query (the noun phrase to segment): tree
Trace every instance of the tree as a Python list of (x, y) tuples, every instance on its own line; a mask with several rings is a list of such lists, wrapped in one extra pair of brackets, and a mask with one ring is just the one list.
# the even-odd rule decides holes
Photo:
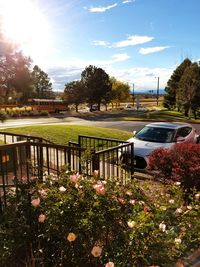
[(52, 84), (50, 81), (50, 79), (47, 74), (43, 71), (36, 65), (35, 65), (31, 74), (32, 81), (33, 87), (33, 96), (36, 98), (42, 98), (49, 99), (53, 98)]
[(85, 95), (87, 100), (91, 107), (92, 107), (93, 104), (98, 104), (98, 110), (100, 110), (100, 105), (103, 101), (108, 100), (105, 98), (109, 96), (109, 92), (111, 92), (112, 86), (111, 82), (110, 81), (109, 76), (103, 69), (90, 65), (90, 66), (85, 68), (81, 75), (81, 80), (85, 88)]
[(169, 109), (174, 109), (176, 106), (176, 94), (179, 87), (179, 83), (183, 74), (184, 74), (185, 69), (193, 63), (187, 58), (176, 68), (176, 69), (171, 76), (167, 84), (167, 86), (165, 89), (164, 102), (164, 106)]
[(17, 47), (12, 45), (3, 35), (0, 31), (0, 99), (1, 103), (7, 103), (15, 101), (15, 103), (19, 102), (23, 99), (26, 94), (30, 92), (30, 86), (31, 84), (29, 66), (30, 68), (31, 59), (28, 57), (24, 57), (21, 51), (18, 51)]
[(84, 103), (85, 101), (85, 92), (84, 87), (81, 81), (74, 81), (67, 83), (65, 86), (63, 98), (65, 99), (68, 104), (75, 104), (76, 108), (76, 112), (78, 112), (78, 108), (79, 104)]
[(177, 104), (184, 113), (186, 117), (187, 116), (188, 116), (190, 111), (192, 111), (193, 115), (196, 120), (196, 112), (197, 110), (200, 106), (200, 69), (197, 63), (192, 64), (186, 68), (184, 74), (183, 74), (179, 83), (179, 89), (178, 89), (176, 98)]
[(112, 84), (112, 96), (113, 100), (116, 102), (117, 105), (121, 104), (119, 103), (125, 101), (130, 97), (130, 86), (126, 83), (119, 81), (115, 78), (114, 77), (110, 77), (112, 78), (110, 79)]

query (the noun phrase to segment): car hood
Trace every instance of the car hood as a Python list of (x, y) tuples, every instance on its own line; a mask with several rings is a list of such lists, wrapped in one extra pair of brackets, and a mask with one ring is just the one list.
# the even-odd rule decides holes
[(144, 141), (140, 140), (136, 138), (132, 137), (127, 141), (135, 143), (134, 144), (134, 154), (137, 156), (143, 156), (141, 157), (149, 156), (155, 149), (162, 148), (169, 148), (173, 146), (173, 143), (160, 143)]

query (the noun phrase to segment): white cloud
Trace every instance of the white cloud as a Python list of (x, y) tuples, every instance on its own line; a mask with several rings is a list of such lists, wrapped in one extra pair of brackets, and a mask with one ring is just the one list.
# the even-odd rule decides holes
[(168, 46), (159, 46), (155, 47), (141, 48), (139, 51), (139, 53), (145, 55), (147, 54), (159, 52), (168, 48), (170, 47)]
[(148, 91), (149, 90), (156, 90), (157, 86), (157, 78), (155, 77), (159, 77), (160, 83), (160, 89), (164, 89), (170, 77), (174, 70), (174, 66), (170, 68), (152, 68), (136, 67), (132, 68), (118, 69), (111, 67), (106, 68), (105, 71), (111, 76), (113, 76), (122, 81), (127, 82), (131, 85), (134, 83), (134, 87), (136, 91), (144, 90)]
[(116, 54), (112, 56), (113, 60), (112, 59), (113, 64), (115, 62), (120, 62), (128, 60), (130, 57), (129, 55), (125, 53), (120, 53), (122, 54)]
[(52, 81), (54, 90), (58, 90), (62, 91), (64, 87), (65, 84), (71, 81), (80, 79), (82, 71), (84, 70), (86, 66), (93, 65), (100, 67), (106, 70), (108, 68), (114, 64), (118, 62), (122, 62), (127, 60), (131, 57), (125, 53), (120, 53), (122, 54), (115, 54), (110, 58), (112, 59), (104, 60), (96, 60), (86, 61), (76, 60), (68, 61), (67, 64), (64, 62), (58, 62), (53, 66), (50, 68), (46, 68), (45, 70), (48, 74)]
[(102, 13), (117, 6), (119, 4), (115, 3), (114, 4), (107, 6), (91, 7), (89, 8), (89, 12), (94, 13)]
[(121, 2), (124, 4), (126, 4), (135, 2), (135, 0), (125, 0)]
[(52, 67), (46, 71), (53, 82), (53, 86), (54, 90), (58, 90), (63, 91), (65, 84), (71, 81), (80, 79), (82, 71), (84, 70), (86, 66), (93, 65), (103, 68), (110, 76), (113, 76), (122, 81), (127, 82), (131, 85), (134, 83), (135, 89), (136, 91), (143, 90), (156, 90), (157, 86), (157, 80), (155, 77), (160, 77), (160, 88), (164, 89), (170, 77), (174, 70), (175, 66), (173, 66), (170, 68), (146, 68), (142, 67), (124, 68), (115, 67), (115, 63), (124, 61), (130, 58), (127, 54), (115, 54), (109, 60), (95, 61), (84, 61), (76, 60), (69, 62), (58, 62), (57, 66)]
[(92, 42), (92, 45), (97, 46), (109, 47), (109, 43), (105, 41), (100, 40), (96, 40)]
[(126, 40), (120, 41), (113, 44), (113, 47), (121, 47), (134, 46), (140, 44), (146, 43), (152, 41), (154, 38), (155, 37), (145, 36), (132, 35), (134, 36), (129, 36)]
[(113, 64), (119, 62), (123, 62), (129, 59), (130, 57), (129, 55), (125, 53), (120, 53), (122, 54), (115, 54), (111, 56), (111, 59), (103, 60), (96, 60), (88, 61), (86, 65), (91, 65), (89, 64), (104, 68), (105, 67)]

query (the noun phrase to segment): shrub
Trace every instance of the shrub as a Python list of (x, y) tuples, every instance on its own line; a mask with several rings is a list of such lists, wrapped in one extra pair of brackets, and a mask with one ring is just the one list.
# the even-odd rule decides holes
[(47, 176), (44, 182), (39, 181), (34, 176), (29, 183), (24, 177), (21, 182), (15, 181), (17, 190), (10, 190), (7, 197), (8, 205), (1, 217), (0, 226), (0, 261), (3, 266), (31, 266), (30, 262), (43, 266), (90, 267), (94, 266), (103, 267), (109, 262), (113, 262), (118, 267), (137, 267), (154, 265), (165, 266), (171, 266), (174, 261), (184, 253), (199, 244), (199, 234), (200, 227), (198, 220), (200, 214), (198, 203), (200, 197), (197, 193), (189, 206), (183, 206), (182, 194), (179, 186), (168, 186), (153, 202), (134, 181), (133, 185), (123, 186), (113, 181), (103, 181), (98, 178), (97, 173), (90, 179), (81, 175), (66, 172), (58, 181), (52, 176)]
[(49, 112), (47, 110), (44, 110), (40, 111), (40, 116), (49, 116)]
[(196, 190), (200, 190), (200, 144), (177, 144), (171, 149), (157, 149), (150, 155), (149, 160), (149, 167), (151, 170), (155, 170), (159, 173), (155, 174), (168, 181), (180, 182), (182, 187), (188, 192), (189, 192), (195, 188)]
[(7, 113), (4, 111), (0, 111), (0, 121), (2, 121), (2, 122), (6, 120), (8, 117)]
[(41, 114), (36, 110), (31, 110), (29, 114), (31, 115), (29, 116), (39, 116)]

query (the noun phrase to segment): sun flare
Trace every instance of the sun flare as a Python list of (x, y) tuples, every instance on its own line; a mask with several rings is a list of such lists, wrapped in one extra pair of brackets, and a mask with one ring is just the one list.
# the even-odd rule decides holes
[(12, 0), (0, 0), (0, 14), (2, 22), (2, 27), (4, 35), (9, 39), (19, 45), (24, 52), (32, 57), (37, 53), (41, 55), (45, 52), (46, 48), (49, 47), (50, 41), (50, 35), (49, 26), (45, 17), (41, 10), (38, 7), (34, 1), (28, 0), (18, 0), (20, 1)]

